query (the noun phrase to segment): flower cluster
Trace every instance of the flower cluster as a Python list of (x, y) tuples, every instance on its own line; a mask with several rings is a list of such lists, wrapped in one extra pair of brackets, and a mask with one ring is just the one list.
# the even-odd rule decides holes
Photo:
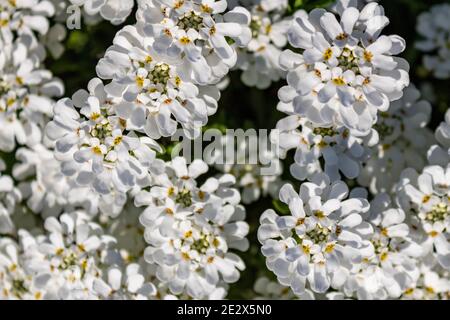
[(356, 178), (360, 174), (362, 164), (368, 157), (370, 153), (369, 147), (377, 143), (378, 137), (373, 129), (371, 136), (363, 137), (354, 136), (347, 128), (341, 126), (323, 127), (315, 127), (313, 123), (297, 115), (293, 114), (277, 122), (277, 127), (280, 131), (280, 137), (278, 138), (281, 156), (285, 157), (287, 152), (292, 149), (296, 149), (294, 157), (295, 162), (291, 167), (291, 174), (297, 179), (302, 181), (319, 172), (324, 172), (333, 180), (340, 180), (341, 174), (347, 178), (352, 179)]
[(54, 102), (51, 98), (63, 95), (63, 86), (60, 80), (53, 78), (52, 73), (43, 67), (42, 62), (45, 56), (42, 52), (43, 48), (31, 34), (25, 34), (9, 43), (5, 43), (0, 54), (0, 151), (12, 152), (17, 144), (24, 145), (33, 145), (41, 141), (43, 128), (51, 115)]
[(349, 192), (347, 186), (340, 181), (331, 184), (327, 176), (318, 174), (311, 179), (316, 182), (306, 182), (302, 184), (298, 194), (289, 183), (280, 190), (280, 200), (289, 207), (290, 215), (286, 216), (279, 216), (272, 210), (265, 211), (260, 219), (261, 225), (258, 231), (258, 238), (262, 245), (262, 252), (267, 258), (267, 265), (277, 276), (280, 283), (291, 287), (294, 293), (300, 295), (304, 293), (306, 284), (316, 293), (325, 293), (331, 286), (335, 287), (345, 282), (352, 268), (361, 262), (364, 253), (373, 249), (369, 242), (364, 241), (364, 237), (368, 231), (361, 217), (369, 210), (369, 203), (363, 198), (353, 198), (347, 199)]
[(450, 13), (450, 4), (439, 4), (431, 7), (430, 11), (422, 13), (418, 18), (417, 25), (417, 31), (423, 38), (415, 44), (416, 48), (426, 53), (423, 59), (424, 67), (434, 75), (437, 79), (448, 79), (450, 76), (450, 50), (448, 44), (450, 40), (450, 25), (448, 22), (448, 16)]
[(89, 17), (88, 21), (97, 20), (96, 16), (100, 15), (104, 19), (109, 21), (113, 24), (122, 24), (131, 13), (133, 9), (134, 5), (134, 0), (65, 0), (61, 2), (68, 1), (70, 2), (62, 4), (65, 8), (67, 4), (76, 5), (74, 6), (83, 7), (85, 15)]
[(146, 281), (137, 264), (130, 264), (124, 268), (122, 259), (114, 248), (114, 239), (102, 233), (102, 228), (98, 225), (87, 220), (85, 213), (78, 211), (70, 214), (64, 213), (57, 219), (52, 217), (47, 219), (44, 224), (46, 231), (45, 235), (35, 237), (23, 230), (19, 232), (20, 242), (15, 243), (6, 239), (0, 244), (0, 269), (2, 289), (0, 293), (3, 298), (40, 300), (45, 299), (97, 299), (111, 297), (133, 299), (149, 299), (156, 293), (156, 289), (152, 283)]
[(116, 35), (113, 46), (109, 48), (97, 67), (97, 72), (100, 77), (112, 81), (104, 88), (108, 93), (121, 100), (117, 109), (117, 114), (124, 119), (129, 120), (132, 126), (154, 139), (173, 135), (179, 123), (192, 138), (198, 133), (199, 129), (207, 123), (209, 116), (215, 113), (220, 95), (218, 89), (214, 85), (222, 79), (234, 65), (237, 59), (236, 48), (247, 44), (250, 39), (250, 15), (242, 6), (223, 14), (226, 8), (226, 1), (176, 1), (170, 4), (156, 0), (142, 2), (137, 14), (137, 25), (127, 26)]
[(247, 47), (238, 50), (238, 62), (236, 68), (242, 70), (241, 80), (244, 84), (261, 89), (267, 89), (271, 84), (285, 77), (285, 71), (280, 68), (279, 59), (283, 48), (287, 45), (287, 33), (290, 23), (290, 19), (284, 17), (288, 5), (287, 0), (282, 1), (277, 5), (269, 5), (268, 1), (245, 1), (245, 6), (250, 10), (251, 14), (250, 28), (252, 33), (252, 38)]
[(450, 186), (450, 167), (444, 168), (438, 166), (427, 166), (420, 175), (412, 169), (405, 170), (402, 174), (397, 192), (405, 196), (399, 197), (400, 206), (406, 211), (411, 214), (411, 224), (415, 227), (417, 240), (422, 246), (425, 251), (433, 254), (439, 264), (446, 269), (450, 269)]
[(364, 164), (364, 168), (358, 178), (358, 182), (363, 186), (370, 187), (371, 192), (375, 194), (382, 192), (392, 192), (393, 185), (398, 182), (401, 172), (407, 168), (413, 168), (417, 170), (422, 170), (426, 163), (426, 153), (433, 140), (432, 133), (426, 128), (431, 116), (431, 106), (426, 100), (420, 100), (420, 92), (412, 85), (406, 89), (403, 98), (392, 103), (388, 111), (380, 113), (378, 120), (374, 127), (378, 134), (379, 138), (379, 143), (371, 149), (370, 157)]
[(127, 121), (116, 114), (117, 102), (107, 94), (101, 80), (93, 79), (89, 84), (89, 92), (82, 90), (77, 92), (72, 99), (62, 99), (54, 106), (54, 118), (47, 126), (47, 136), (55, 141), (55, 158), (61, 162), (63, 175), (74, 176), (77, 184), (81, 186), (90, 186), (100, 194), (107, 194), (115, 193), (120, 197), (136, 185), (147, 186), (151, 178), (150, 170), (157, 170), (161, 163), (155, 160), (156, 154), (155, 149), (159, 151), (159, 147), (155, 141), (147, 137), (138, 137), (128, 126)]
[(144, 237), (149, 245), (144, 251), (144, 259), (149, 263), (158, 265), (156, 275), (160, 281), (166, 283), (173, 294), (179, 295), (185, 293), (194, 298), (204, 298), (220, 288), (225, 283), (235, 283), (239, 278), (239, 271), (244, 269), (244, 262), (229, 249), (247, 250), (248, 242), (245, 237), (250, 229), (245, 221), (245, 209), (239, 205), (240, 196), (237, 190), (230, 188), (234, 181), (233, 176), (225, 175), (218, 179), (210, 178), (202, 185), (198, 187), (196, 178), (207, 171), (207, 165), (199, 160), (187, 166), (184, 158), (176, 158), (166, 164), (166, 171), (155, 179), (155, 183), (149, 192), (144, 191), (136, 196), (136, 205), (145, 205), (146, 207), (140, 218), (141, 223), (145, 226)]
[(370, 203), (371, 208), (367, 215), (363, 217), (366, 222), (363, 240), (371, 245), (371, 250), (366, 250), (362, 253), (363, 261), (352, 269), (349, 277), (341, 289), (347, 297), (355, 297), (359, 299), (389, 299), (398, 298), (409, 288), (416, 283), (416, 277), (418, 273), (417, 259), (422, 255), (421, 247), (411, 239), (409, 227), (405, 220), (406, 216), (404, 211), (395, 207), (387, 194), (380, 194)]
[(310, 120), (317, 126), (327, 127), (333, 125), (343, 126), (360, 136), (369, 134), (377, 119), (377, 112), (387, 110), (391, 101), (401, 98), (404, 88), (409, 85), (408, 64), (405, 60), (394, 56), (404, 51), (405, 44), (403, 39), (395, 35), (389, 36), (380, 35), (383, 29), (389, 23), (381, 6), (376, 3), (370, 3), (360, 11), (352, 5), (340, 12), (340, 22), (333, 13), (314, 9), (309, 15), (303, 11), (296, 12), (293, 22), (288, 32), (288, 39), (291, 46), (304, 51), (300, 54), (287, 49), (280, 58), (281, 67), (289, 71), (287, 78), (288, 85), (280, 90), (279, 94), (282, 104), (291, 104), (295, 113)]
[(14, 187), (14, 183), (11, 177), (2, 173), (6, 167), (5, 163), (0, 158), (0, 234), (11, 234), (15, 231), (14, 228), (14, 224), (11, 219), (11, 217), (14, 213), (16, 203), (20, 200), (21, 196), (17, 189)]

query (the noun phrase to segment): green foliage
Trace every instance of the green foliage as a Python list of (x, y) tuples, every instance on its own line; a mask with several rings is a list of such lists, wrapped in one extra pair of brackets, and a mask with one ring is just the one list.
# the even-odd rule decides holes
[(278, 214), (283, 215), (288, 215), (290, 212), (289, 207), (285, 204), (277, 199), (273, 199), (272, 202), (272, 204), (274, 208), (277, 212)]

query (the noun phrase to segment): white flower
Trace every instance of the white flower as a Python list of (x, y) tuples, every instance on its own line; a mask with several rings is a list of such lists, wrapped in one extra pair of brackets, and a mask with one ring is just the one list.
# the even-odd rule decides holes
[[(102, 276), (110, 280), (110, 290), (116, 289), (115, 297), (140, 298), (150, 298), (155, 291), (151, 283), (144, 281), (138, 266), (134, 264), (126, 265), (114, 249), (114, 238), (103, 234), (100, 226), (87, 220), (87, 216), (82, 211), (69, 214), (62, 214), (59, 219), (52, 217), (45, 221), (46, 234), (34, 237), (23, 230), (19, 231), (19, 245), (3, 237), (0, 241), (0, 282), (2, 289), (0, 297), (8, 299), (33, 299), (37, 300), (46, 299), (105, 299), (109, 296), (104, 289), (107, 284), (103, 281)], [(117, 288), (116, 285), (122, 278), (125, 286)], [(125, 272), (121, 274), (122, 267)]]
[(118, 266), (111, 266), (105, 273), (105, 279), (94, 279), (93, 286), (93, 291), (97, 293), (101, 299), (122, 300), (128, 300), (132, 299), (139, 300), (149, 299), (157, 294), (157, 288), (151, 283), (146, 281), (139, 264), (128, 264), (125, 269)]
[[(57, 216), (64, 211), (72, 211), (77, 208), (82, 208), (91, 216), (95, 216), (104, 206), (104, 198), (94, 193), (90, 192), (89, 188), (78, 186), (74, 178), (67, 177), (61, 173), (61, 163), (55, 159), (53, 154), (54, 150), (48, 149), (43, 144), (38, 144), (29, 149), (27, 148), (21, 148), (16, 151), (16, 157), (17, 161), (13, 167), (13, 177), (20, 182), (18, 186), (22, 193), (28, 207), (32, 212), (40, 214), (44, 219), (50, 216)], [(113, 216), (117, 209), (115, 210), (108, 210)]]
[(93, 281), (102, 274), (101, 263), (108, 263), (108, 259), (114, 256), (107, 253), (113, 242), (112, 238), (103, 234), (100, 226), (87, 220), (87, 216), (82, 212), (76, 212), (71, 214), (63, 214), (57, 219), (53, 217), (47, 218), (44, 224), (47, 234), (37, 245), (37, 252), (29, 261), (30, 270), (40, 278), (52, 279), (56, 284), (56, 286), (54, 294), (61, 299), (95, 299), (96, 297), (94, 290), (92, 290)]
[(445, 115), (445, 121), (440, 124), (436, 130), (435, 137), (439, 145), (434, 145), (429, 149), (428, 154), (428, 160), (430, 164), (434, 165), (447, 166), (450, 161), (450, 110), (448, 110)]
[[(360, 138), (351, 134), (350, 130), (344, 127), (335, 126), (327, 127), (314, 127), (312, 123), (296, 115), (291, 115), (281, 120), (277, 123), (277, 127), (280, 131), (279, 144), (283, 156), (285, 152), (291, 149), (296, 149), (294, 158), (295, 162), (291, 167), (291, 173), (297, 180), (304, 180), (317, 172), (324, 172), (334, 181), (340, 179), (341, 173), (348, 178), (353, 179), (359, 176), (362, 163), (367, 157), (369, 153), (367, 147), (371, 146), (376, 143), (378, 137), (373, 131), (371, 136)], [(323, 166), (319, 161), (323, 159)]]
[[(39, 236), (35, 238), (22, 229), (19, 233), (20, 244), (17, 244), (6, 238), (2, 238), (2, 243), (0, 251), (0, 269), (3, 276), (0, 280), (3, 289), (0, 295), (5, 299), (31, 299), (35, 300), (48, 299), (60, 299), (74, 297), (73, 293), (78, 289), (85, 288), (81, 283), (81, 269), (74, 266), (83, 261), (74, 261), (75, 255), (69, 253), (62, 248), (58, 252), (60, 255), (53, 254), (53, 258), (40, 252), (40, 248), (46, 240), (46, 236)], [(52, 241), (57, 242), (58, 237), (55, 233)], [(88, 267), (87, 263), (83, 262), (83, 266)]]
[(425, 156), (429, 146), (433, 140), (432, 134), (426, 127), (431, 117), (431, 106), (427, 101), (419, 100), (420, 96), (420, 92), (412, 85), (405, 90), (404, 96), (400, 100), (392, 102), (388, 111), (379, 113), (378, 120), (374, 127), (378, 134), (379, 138), (379, 144), (371, 148), (371, 152), (370, 156), (364, 164), (361, 173), (358, 177), (358, 182), (363, 186), (370, 187), (370, 191), (375, 194), (381, 192), (391, 192), (394, 185), (398, 180), (402, 171), (409, 167), (420, 171), (426, 164)]
[(77, 184), (81, 186), (91, 186), (100, 194), (108, 195), (112, 192), (125, 193), (137, 184), (147, 185), (150, 180), (150, 171), (160, 163), (155, 158), (156, 154), (154, 148), (160, 152), (160, 148), (155, 141), (147, 137), (139, 137), (128, 128), (127, 120), (115, 115), (116, 103), (104, 90), (102, 82), (98, 79), (93, 79), (89, 84), (90, 92), (80, 91), (74, 95), (73, 100), (67, 99), (60, 100), (54, 108), (54, 119), (47, 126), (46, 130), (48, 137), (56, 142), (55, 157), (62, 162), (62, 172), (68, 176), (75, 176)]
[(275, 281), (271, 281), (265, 277), (261, 277), (256, 280), (254, 286), (254, 290), (257, 295), (255, 298), (257, 300), (263, 299), (264, 300), (293, 300), (297, 299), (304, 300), (314, 300), (315, 298), (313, 293), (309, 290), (305, 290), (304, 294), (300, 296), (295, 295), (290, 288), (282, 285)]
[(16, 208), (16, 204), (21, 201), (21, 194), (19, 190), (15, 187), (13, 179), (9, 176), (2, 173), (6, 168), (6, 166), (2, 159), (0, 159), (0, 234), (11, 234), (15, 231), (15, 227), (11, 217), (14, 213)]
[(127, 26), (117, 34), (115, 40), (118, 44), (108, 49), (103, 59), (101, 59), (97, 67), (97, 72), (101, 78), (114, 80), (104, 88), (112, 96), (123, 100), (118, 103), (117, 110), (118, 115), (124, 119), (129, 119), (132, 126), (137, 130), (143, 132), (150, 137), (156, 139), (173, 135), (179, 123), (189, 132), (198, 130), (202, 126), (206, 124), (209, 116), (215, 113), (215, 108), (210, 108), (201, 95), (199, 88), (192, 83), (189, 78), (183, 75), (181, 60), (160, 55), (152, 49), (152, 40), (141, 35), (135, 27)]
[(424, 249), (425, 253), (431, 252), (435, 255), (438, 262), (443, 268), (450, 269), (450, 182), (450, 168), (444, 168), (437, 166), (427, 166), (420, 175), (414, 169), (408, 169), (403, 172), (397, 189), (398, 201), (402, 208), (410, 215), (411, 223), (415, 226), (417, 242), (421, 243)]
[(403, 210), (392, 207), (391, 198), (386, 194), (379, 194), (371, 203), (370, 213), (363, 219), (367, 222), (364, 235), (364, 241), (371, 244), (363, 252), (363, 260), (361, 264), (354, 267), (348, 279), (341, 289), (348, 296), (355, 296), (359, 299), (386, 299), (399, 298), (405, 289), (415, 283), (415, 277), (418, 272), (417, 263), (422, 254), (421, 246), (410, 239), (409, 234), (409, 227), (405, 222), (405, 214)]
[(219, 179), (210, 178), (203, 185), (198, 187), (195, 179), (207, 169), (206, 164), (198, 160), (187, 166), (184, 158), (176, 158), (168, 163), (165, 174), (156, 178), (155, 185), (148, 193), (144, 192), (136, 197), (136, 204), (148, 205), (140, 218), (141, 223), (145, 226), (145, 240), (149, 244), (144, 253), (145, 262), (157, 265), (156, 277), (167, 286), (174, 295), (186, 294), (195, 299), (206, 298), (218, 288), (221, 282), (230, 283), (236, 282), (245, 266), (242, 260), (229, 250), (234, 249), (245, 251), (248, 247), (248, 242), (245, 238), (249, 230), (248, 224), (244, 222), (245, 214), (244, 208), (238, 205), (240, 199), (238, 191), (228, 187), (234, 183), (232, 176), (226, 175)]
[[(295, 48), (305, 50), (301, 55), (288, 50), (281, 55), (280, 60), (282, 67), (289, 71), (287, 79), (289, 85), (280, 91), (280, 98), (283, 103), (293, 103), (295, 112), (320, 126), (326, 126), (334, 123), (343, 125), (359, 135), (367, 135), (375, 122), (377, 111), (387, 111), (390, 102), (401, 98), (403, 89), (409, 84), (408, 67), (407, 61), (393, 56), (405, 50), (404, 40), (397, 36), (379, 36), (387, 22), (382, 9), (377, 3), (370, 3), (360, 11), (354, 7), (348, 7), (342, 12), (340, 22), (332, 13), (314, 9), (309, 16), (303, 11), (296, 12), (293, 23), (288, 33), (289, 43)], [(311, 111), (314, 117), (310, 116)]]
[(282, 70), (279, 64), (279, 58), (282, 50), (287, 44), (287, 32), (290, 22), (290, 18), (283, 18), (283, 13), (278, 6), (270, 10), (265, 10), (261, 4), (255, 4), (251, 9), (252, 16), (251, 18), (250, 27), (252, 34), (252, 39), (246, 48), (238, 50), (238, 63), (236, 67), (243, 71), (241, 77), (242, 81), (249, 86), (255, 86), (259, 89), (265, 89), (269, 87), (272, 82), (275, 82), (285, 77), (286, 72)]
[(284, 216), (279, 216), (272, 210), (267, 210), (261, 217), (258, 238), (262, 245), (262, 253), (267, 258), (266, 263), (269, 269), (274, 272), (281, 284), (290, 286), (295, 294), (302, 294), (305, 290), (305, 286), (308, 281), (312, 291), (319, 293), (324, 293), (336, 282), (344, 282), (347, 274), (340, 269), (350, 270), (354, 264), (361, 262), (362, 256), (363, 241), (358, 229), (363, 227), (361, 215), (369, 210), (369, 203), (364, 199), (353, 198), (345, 200), (348, 194), (348, 187), (341, 181), (330, 184), (329, 179), (324, 175), (315, 175), (316, 183), (308, 182), (301, 185), (299, 195), (291, 185), (285, 185), (280, 192), (280, 200), (289, 206), (290, 215)]
[(51, 72), (42, 68), (41, 61), (42, 57), (37, 54), (29, 51), (29, 38), (25, 37), (20, 37), (12, 44), (4, 47), (0, 53), (0, 150), (5, 151), (11, 151), (16, 147), (16, 142), (21, 145), (32, 145), (40, 142), (42, 134), (41, 131), (45, 124), (47, 118), (51, 116), (54, 103), (51, 97), (61, 96), (63, 92), (63, 86), (61, 82), (53, 77)]
[(417, 22), (417, 32), (421, 35), (423, 39), (415, 43), (416, 48), (426, 53), (423, 59), (424, 66), (428, 71), (432, 72), (435, 77), (439, 79), (448, 79), (450, 76), (450, 51), (448, 45), (450, 38), (450, 25), (448, 22), (448, 16), (450, 13), (450, 5), (446, 4), (433, 5), (430, 10), (419, 15)]
[(15, 37), (13, 33), (17, 33), (19, 36), (26, 35), (36, 37), (35, 32), (41, 35), (45, 35), (49, 28), (49, 22), (47, 18), (53, 16), (55, 12), (55, 8), (51, 2), (46, 0), (29, 0), (11, 1), (3, 0), (0, 4), (0, 44), (3, 46), (13, 43)]
[(401, 298), (405, 300), (447, 300), (450, 289), (450, 282), (448, 276), (435, 268), (431, 268), (425, 264), (423, 262), (420, 266), (420, 272), (417, 276), (416, 282), (409, 287), (405, 289)]
[[(20, 245), (8, 238), (0, 238), (0, 273), (3, 275), (0, 278), (0, 285), (2, 289), (0, 292), (0, 300), (39, 300), (44, 298), (44, 296), (48, 296), (47, 291), (51, 290), (51, 286), (47, 286), (48, 282), (47, 279), (39, 278), (31, 273), (29, 271), (27, 262), (24, 256), (24, 251), (28, 251), (30, 246), (34, 250), (36, 247), (29, 242), (21, 241)], [(21, 239), (23, 238), (24, 234), (23, 231)], [(28, 240), (33, 238), (29, 237)]]
[(89, 16), (94, 16), (100, 14), (102, 18), (109, 21), (113, 24), (117, 25), (123, 23), (126, 19), (131, 13), (134, 5), (134, 0), (68, 0), (74, 5), (83, 6), (85, 13)]
[(192, 78), (193, 82), (197, 84), (206, 85), (219, 82), (235, 64), (237, 59), (236, 46), (243, 47), (247, 45), (251, 38), (251, 32), (248, 26), (250, 22), (250, 13), (245, 9), (239, 6), (224, 14), (227, 5), (226, 1), (201, 0), (197, 1), (167, 1), (155, 0), (142, 3), (138, 12), (138, 29), (142, 29), (146, 36), (154, 38), (154, 49), (160, 54), (165, 53), (182, 60), (186, 75)]

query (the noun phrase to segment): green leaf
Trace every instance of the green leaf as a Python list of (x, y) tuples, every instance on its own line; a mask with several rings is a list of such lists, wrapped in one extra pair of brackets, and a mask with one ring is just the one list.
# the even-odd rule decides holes
[(288, 206), (282, 202), (274, 199), (273, 201), (272, 199), (272, 203), (276, 211), (280, 214), (285, 215), (290, 214), (290, 210)]

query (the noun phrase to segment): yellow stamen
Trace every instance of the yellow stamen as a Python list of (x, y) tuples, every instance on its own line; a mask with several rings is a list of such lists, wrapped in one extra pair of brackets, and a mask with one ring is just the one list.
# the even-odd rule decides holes
[(192, 41), (187, 37), (185, 37), (187, 36), (180, 38), (180, 42), (184, 45), (186, 45), (190, 43)]
[(98, 146), (96, 146), (92, 148), (92, 152), (97, 155), (101, 155), (103, 154), (101, 148)]
[(327, 253), (331, 253), (334, 249), (335, 245), (333, 244), (328, 244), (325, 249), (326, 254)]
[(331, 48), (329, 48), (324, 52), (323, 57), (323, 59), (327, 61), (330, 59), (331, 59), (331, 58), (333, 54), (333, 50), (332, 52)]
[(364, 59), (368, 62), (372, 62), (373, 56), (374, 55), (370, 52), (366, 50), (363, 55), (364, 55)]
[(342, 86), (346, 84), (346, 83), (342, 77), (338, 77), (336, 78), (335, 78), (332, 80), (335, 85), (338, 86)]

